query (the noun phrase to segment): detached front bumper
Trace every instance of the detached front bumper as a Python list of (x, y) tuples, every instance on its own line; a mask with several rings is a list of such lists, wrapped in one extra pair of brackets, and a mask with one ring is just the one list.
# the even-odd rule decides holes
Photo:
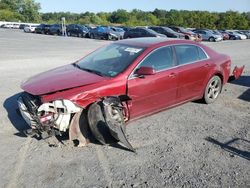
[(22, 97), (20, 96), (17, 101), (20, 113), (21, 113), (21, 115), (25, 121), (31, 128), (35, 128), (38, 123), (34, 118), (33, 119), (29, 111), (28, 110), (27, 106), (25, 105)]

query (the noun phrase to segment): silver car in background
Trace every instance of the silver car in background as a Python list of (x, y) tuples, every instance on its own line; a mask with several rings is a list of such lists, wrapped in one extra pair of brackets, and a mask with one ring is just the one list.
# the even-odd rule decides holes
[(222, 35), (214, 33), (212, 31), (205, 29), (196, 29), (194, 30), (193, 31), (193, 32), (202, 36), (202, 40), (206, 41), (215, 42), (222, 41), (223, 39)]

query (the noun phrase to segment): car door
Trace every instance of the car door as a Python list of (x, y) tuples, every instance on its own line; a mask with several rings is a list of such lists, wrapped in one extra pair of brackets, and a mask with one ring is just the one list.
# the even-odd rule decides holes
[(177, 45), (174, 47), (176, 54), (178, 62), (179, 75), (178, 76), (178, 85), (177, 102), (181, 102), (187, 100), (200, 96), (203, 92), (204, 86), (204, 82), (209, 72), (212, 65), (207, 55), (204, 51), (204, 50), (199, 47), (195, 45), (184, 44), (182, 45)]
[(178, 69), (175, 65), (175, 59), (174, 59), (172, 47), (162, 47), (157, 49), (152, 52), (138, 65), (134, 71), (141, 67), (152, 67), (156, 71), (154, 75), (149, 75), (141, 77), (138, 77), (132, 73), (129, 78), (127, 83), (128, 95), (131, 99), (129, 104), (130, 112), (130, 118), (134, 118), (148, 114), (174, 104), (176, 100), (177, 90)]
[(75, 36), (77, 36), (77, 26), (76, 25), (72, 25), (72, 34)]
[(135, 38), (140, 37), (140, 29), (137, 28), (133, 30), (132, 29), (131, 38)]

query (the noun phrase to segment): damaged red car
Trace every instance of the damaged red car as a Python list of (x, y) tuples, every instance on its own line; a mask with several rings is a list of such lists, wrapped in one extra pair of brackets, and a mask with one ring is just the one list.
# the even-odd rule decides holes
[[(186, 40), (176, 40), (161, 38), (140, 38), (124, 40), (112, 43), (97, 50), (74, 63), (51, 70), (32, 77), (22, 84), (21, 87), (24, 91), (18, 99), (18, 103), (21, 114), (24, 119), (37, 134), (50, 136), (55, 135), (59, 135), (63, 132), (69, 131), (69, 136), (70, 140), (78, 140), (80, 145), (86, 145), (89, 141), (89, 132), (99, 141), (105, 145), (109, 136), (122, 143), (131, 150), (134, 150), (126, 138), (125, 129), (128, 121), (148, 115), (190, 101), (200, 99), (204, 99), (205, 103), (213, 103), (218, 97), (224, 84), (226, 84), (230, 75), (231, 61), (230, 57), (216, 52), (210, 48), (202, 44)], [(238, 76), (243, 68), (241, 69), (236, 69)]]

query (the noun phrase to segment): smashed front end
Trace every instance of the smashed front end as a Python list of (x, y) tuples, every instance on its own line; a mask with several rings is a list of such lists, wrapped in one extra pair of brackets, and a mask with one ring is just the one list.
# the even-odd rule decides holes
[(35, 96), (25, 92), (18, 98), (18, 104), (20, 112), (23, 118), (31, 128), (25, 132), (30, 136), (37, 136), (43, 139), (58, 135), (61, 136), (61, 133), (69, 130), (69, 137), (70, 141), (78, 141), (78, 146), (86, 146), (89, 142), (89, 130), (92, 134), (101, 144), (106, 144), (108, 139), (112, 137), (117, 141), (119, 141), (125, 145), (129, 150), (134, 151), (134, 149), (128, 141), (125, 135), (125, 121), (127, 117), (126, 113), (128, 113), (122, 103), (119, 97), (109, 97), (103, 98), (89, 106), (87, 110), (76, 105), (69, 100), (63, 99), (57, 100), (50, 102), (42, 103), (42, 102), (39, 96)]
[(26, 122), (31, 128), (33, 133), (37, 134), (43, 137), (55, 135), (60, 135), (61, 132), (65, 132), (69, 127), (72, 116), (76, 113), (81, 111), (81, 108), (77, 106), (69, 100), (56, 100), (52, 102), (42, 103), (39, 96), (34, 96), (28, 93), (24, 92), (18, 99), (18, 104), (20, 112), (22, 116)]

